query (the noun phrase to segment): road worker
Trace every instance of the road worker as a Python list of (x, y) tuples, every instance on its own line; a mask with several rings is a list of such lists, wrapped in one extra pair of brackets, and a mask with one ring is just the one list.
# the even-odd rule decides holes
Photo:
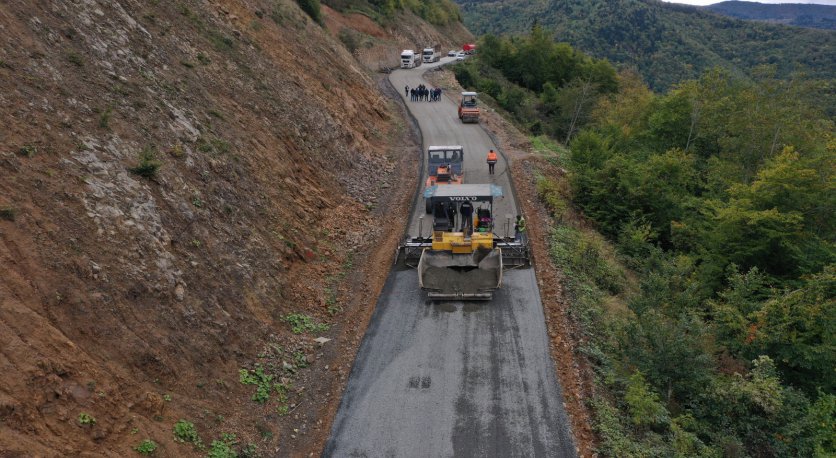
[(489, 169), (489, 174), (493, 175), (496, 162), (498, 160), (496, 152), (492, 149), (491, 149), (487, 155), (487, 161)]
[(514, 227), (515, 231), (515, 241), (520, 242), (526, 229), (526, 224), (525, 220), (521, 215), (517, 215), (515, 225)]

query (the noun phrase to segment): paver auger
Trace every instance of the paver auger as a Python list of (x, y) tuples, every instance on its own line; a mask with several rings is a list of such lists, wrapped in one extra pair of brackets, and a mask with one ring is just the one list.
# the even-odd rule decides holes
[[(430, 237), (409, 237), (402, 247), (407, 265), (417, 266), (419, 283), (430, 299), (467, 300), (489, 300), (501, 285), (503, 269), (506, 261), (515, 266), (524, 265), (528, 260), (527, 246), (508, 237), (502, 238), (494, 233), (493, 200), (502, 197), (502, 188), (496, 185), (484, 184), (464, 184), (457, 186), (433, 186), (426, 189), (424, 196), (432, 210), (432, 233)], [(419, 231), (423, 229), (422, 218)], [(417, 265), (411, 264), (418, 258)]]

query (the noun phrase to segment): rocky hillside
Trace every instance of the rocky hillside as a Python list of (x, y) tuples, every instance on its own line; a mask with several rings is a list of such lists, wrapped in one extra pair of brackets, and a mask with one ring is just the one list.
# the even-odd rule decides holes
[[(3, 1), (0, 15), (0, 211), (0, 456), (125, 456), (156, 447), (156, 456), (196, 456), (227, 447), (245, 454), (296, 455), (320, 450), (346, 374), (388, 267), (415, 181), (417, 145), (400, 107), (381, 93), (387, 87), (346, 49), (339, 32), (374, 37), (374, 45), (394, 49), (424, 37), (392, 34), (393, 30), (324, 8), (324, 27), (311, 20), (293, 0), (81, 0)], [(444, 33), (403, 12), (400, 20), (429, 38)]]

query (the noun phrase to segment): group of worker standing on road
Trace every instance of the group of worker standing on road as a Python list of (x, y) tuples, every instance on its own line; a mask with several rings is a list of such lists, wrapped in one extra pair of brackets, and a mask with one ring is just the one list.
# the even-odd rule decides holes
[(409, 88), (409, 85), (405, 86), (405, 96), (409, 96), (411, 101), (428, 101), (433, 102), (441, 100), (442, 88), (428, 88), (422, 84), (415, 88)]

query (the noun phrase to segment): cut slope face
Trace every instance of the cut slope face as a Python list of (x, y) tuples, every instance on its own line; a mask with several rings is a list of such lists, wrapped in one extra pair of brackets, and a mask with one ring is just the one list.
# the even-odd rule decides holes
[[(350, 270), (352, 255), (387, 233), (373, 209), (391, 204), (412, 185), (394, 180), (398, 158), (386, 142), (403, 134), (374, 82), (338, 42), (289, 1), (216, 1), (4, 1), (0, 11), (0, 197), (0, 455), (78, 456), (87, 453), (124, 456), (145, 437), (159, 444), (158, 455), (181, 456), (197, 452), (173, 441), (172, 424), (181, 417), (196, 423), (205, 444), (225, 432), (236, 432), (241, 443), (256, 441), (263, 450), (296, 450), (278, 427), (277, 405), (252, 403), (253, 388), (239, 384), (238, 370), (249, 366), (269, 343), (297, 369), (317, 358), (312, 335), (292, 338), (283, 317), (300, 311), (320, 321), (332, 319), (337, 276)], [(313, 428), (303, 419), (293, 426), (304, 434)]]

